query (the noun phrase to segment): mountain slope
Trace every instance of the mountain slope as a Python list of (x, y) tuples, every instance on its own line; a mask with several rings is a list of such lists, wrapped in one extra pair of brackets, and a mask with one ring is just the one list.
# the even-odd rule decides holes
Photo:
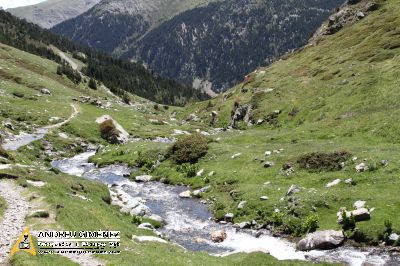
[[(83, 48), (75, 44), (63, 37), (57, 35), (47, 30), (43, 30), (38, 26), (21, 20), (4, 11), (0, 11), (0, 41), (24, 50), (56, 61), (63, 64), (63, 61), (59, 55), (51, 49), (50, 44), (60, 49), (64, 52), (68, 52), (79, 58), (84, 62), (83, 72), (88, 76), (96, 79), (102, 82), (114, 92), (122, 97), (128, 92), (134, 93), (138, 95), (161, 103), (177, 105), (182, 105), (189, 100), (204, 98), (200, 91), (195, 90), (182, 85), (170, 79), (155, 75), (148, 71), (141, 65), (118, 59), (116, 59), (88, 48)], [(74, 76), (80, 82), (79, 75), (72, 75), (73, 71), (68, 71), (69, 75)]]
[(124, 57), (137, 58), (144, 62), (157, 72), (163, 75), (176, 78), (183, 81), (187, 84), (192, 84), (195, 77), (213, 83), (212, 88), (217, 91), (224, 90), (241, 81), (244, 75), (261, 65), (266, 65), (279, 56), (306, 43), (310, 35), (342, 1), (275, 1), (226, 1), (214, 3), (182, 13), (144, 36), (137, 44), (125, 53)]
[(23, 18), (30, 22), (37, 24), (44, 28), (50, 28), (57, 24), (69, 19), (73, 18), (85, 12), (95, 5), (101, 1), (99, 0), (70, 0), (66, 1), (62, 0), (47, 0), (35, 5), (21, 7), (9, 9), (7, 11), (16, 16), (20, 18)]
[(131, 43), (140, 38), (150, 29), (157, 26), (162, 22), (187, 9), (208, 2), (209, 0), (198, 1), (188, 0), (169, 0), (165, 1), (161, 0), (152, 1), (136, 0), (104, 0), (87, 12), (73, 19), (64, 22), (55, 26), (52, 30), (57, 33), (64, 35), (77, 42), (90, 47), (94, 47), (105, 52), (112, 53), (122, 44), (128, 39)]
[(107, 0), (102, 2), (87, 12), (74, 19), (69, 20), (56, 26), (52, 30), (82, 44), (110, 53), (142, 62), (159, 74), (178, 79), (188, 85), (193, 85), (194, 80), (197, 87), (219, 91), (228, 88), (239, 81), (247, 73), (258, 66), (267, 64), (276, 57), (292, 49), (298, 48), (306, 43), (309, 37), (329, 15), (333, 9), (341, 4), (343, 0), (324, 1), (320, 0), (260, 1), (255, 0), (237, 1), (205, 1), (199, 5), (194, 5), (194, 1), (187, 0), (175, 1), (158, 1), (147, 3), (137, 0), (132, 0), (124, 2)]

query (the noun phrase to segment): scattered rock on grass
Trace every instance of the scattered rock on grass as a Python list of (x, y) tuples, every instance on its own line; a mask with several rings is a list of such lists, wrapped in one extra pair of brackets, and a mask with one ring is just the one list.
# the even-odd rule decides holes
[(40, 91), (42, 94), (49, 95), (51, 94), (50, 90), (46, 88), (42, 88)]
[(400, 236), (398, 234), (394, 233), (393, 233), (389, 236), (389, 240), (394, 241), (395, 241), (399, 240)]
[(354, 208), (357, 209), (365, 208), (366, 202), (367, 201), (363, 201), (359, 200), (360, 201), (356, 201), (353, 205)]
[(235, 159), (241, 156), (242, 154), (243, 153), (239, 153), (235, 154), (230, 158)]
[(352, 211), (346, 211), (346, 208), (341, 208), (341, 209), (337, 214), (338, 222), (339, 224), (343, 223), (343, 215), (344, 211), (346, 213), (346, 217), (354, 217), (354, 218), (356, 222), (365, 221), (370, 219), (370, 212), (368, 209), (364, 208), (357, 209)]
[(276, 164), (274, 162), (268, 161), (263, 164), (264, 168), (270, 168), (274, 166)]
[(261, 196), (260, 199), (264, 201), (269, 200), (269, 197), (267, 196)]
[(339, 179), (337, 179), (331, 182), (326, 185), (326, 188), (330, 188), (331, 187), (336, 186), (341, 183), (341, 180)]
[(369, 168), (367, 164), (365, 163), (360, 163), (362, 164), (358, 164), (355, 168), (357, 172), (365, 172), (369, 170)]
[(154, 228), (152, 224), (148, 223), (143, 223), (138, 226), (139, 229), (150, 230), (154, 230)]
[(386, 166), (390, 163), (389, 162), (388, 160), (382, 160), (381, 163), (381, 165), (385, 167)]
[(27, 180), (27, 183), (35, 187), (42, 187), (46, 185), (46, 182), (41, 181)]
[(349, 178), (350, 179), (346, 179), (345, 182), (344, 180), (345, 184), (352, 185), (353, 183), (353, 179)]
[(168, 243), (167, 241), (161, 238), (150, 236), (139, 236), (133, 235), (132, 238), (132, 240), (139, 242), (151, 242), (166, 243), (164, 244)]
[(233, 213), (229, 213), (225, 215), (225, 221), (229, 222), (233, 222), (234, 216), (234, 214)]
[(299, 186), (293, 185), (288, 189), (287, 196), (288, 196), (298, 193), (301, 191), (301, 188), (297, 187)]
[(242, 209), (246, 206), (247, 202), (248, 201), (241, 201), (238, 205), (237, 209), (238, 207), (238, 209)]

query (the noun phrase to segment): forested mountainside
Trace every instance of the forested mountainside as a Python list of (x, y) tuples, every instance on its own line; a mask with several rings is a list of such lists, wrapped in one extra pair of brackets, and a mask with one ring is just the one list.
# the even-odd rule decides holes
[[(261, 65), (266, 65), (279, 56), (306, 43), (310, 36), (343, 0), (334, 0), (328, 1), (318, 0), (282, 1), (278, 0), (266, 1), (249, 0), (241, 1), (205, 1), (198, 6), (187, 0), (178, 1), (174, 8), (168, 8), (159, 1), (147, 5), (139, 1), (113, 1), (109, 0), (100, 3), (86, 13), (55, 26), (52, 30), (82, 44), (129, 59), (136, 60), (143, 63), (159, 74), (180, 80), (191, 87), (196, 80), (197, 87), (207, 87), (217, 91), (224, 90), (241, 80), (246, 73)], [(164, 11), (168, 14), (154, 22)], [(177, 1), (166, 1), (172, 6)]]
[[(62, 59), (56, 51), (48, 46), (52, 45), (65, 52), (77, 55), (81, 53), (84, 55), (84, 60), (86, 64), (82, 71), (87, 75), (96, 79), (104, 83), (112, 91), (118, 95), (124, 96), (126, 92), (130, 92), (142, 97), (161, 103), (176, 105), (183, 105), (189, 100), (194, 100), (203, 99), (207, 96), (198, 91), (182, 85), (170, 79), (155, 75), (145, 69), (142, 65), (130, 62), (120, 59), (115, 59), (105, 54), (101, 53), (89, 48), (83, 48), (77, 45), (65, 38), (43, 29), (38, 26), (19, 19), (4, 11), (0, 11), (0, 42), (10, 45), (22, 50), (39, 55), (58, 62), (62, 64)], [(81, 80), (74, 78), (75, 82)]]
[(134, 43), (145, 35), (151, 28), (156, 27), (162, 22), (186, 10), (210, 1), (210, 0), (197, 1), (189, 0), (157, 0), (153, 1), (137, 0), (104, 0), (87, 12), (75, 18), (56, 25), (52, 30), (57, 33), (61, 34), (68, 37), (74, 41), (87, 46), (96, 48), (107, 53), (111, 53), (119, 51), (127, 41), (130, 43)]
[(33, 5), (9, 9), (6, 10), (19, 18), (23, 18), (30, 22), (37, 24), (44, 28), (49, 28), (64, 21), (77, 16), (85, 12), (96, 4), (100, 2), (100, 0), (67, 0), (69, 1), (61, 0), (46, 0), (46, 1)]
[(158, 73), (171, 77), (177, 78), (187, 84), (191, 84), (194, 77), (212, 82), (214, 90), (218, 91), (226, 89), (243, 80), (245, 75), (259, 66), (268, 64), (281, 55), (305, 44), (310, 36), (330, 14), (335, 7), (339, 6), (342, 0), (328, 1), (313, 1), (305, 0), (283, 1), (279, 0), (263, 1), (246, 0), (248, 1), (225, 1), (212, 3), (207, 6), (194, 9), (181, 14), (153, 30), (140, 40), (137, 44), (123, 55), (127, 58), (138, 58), (147, 64)]

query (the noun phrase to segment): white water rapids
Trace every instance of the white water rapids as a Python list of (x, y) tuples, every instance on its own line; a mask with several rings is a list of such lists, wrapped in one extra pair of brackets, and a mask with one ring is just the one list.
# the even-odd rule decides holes
[[(328, 251), (321, 251), (301, 252), (296, 250), (295, 244), (281, 238), (273, 237), (266, 231), (259, 237), (254, 236), (255, 231), (249, 230), (239, 230), (229, 225), (221, 225), (212, 220), (206, 206), (195, 199), (182, 199), (177, 195), (188, 188), (169, 186), (158, 182), (140, 183), (133, 182), (123, 176), (132, 170), (124, 166), (110, 166), (100, 169), (88, 162), (89, 157), (93, 156), (96, 152), (87, 152), (68, 159), (53, 162), (53, 166), (58, 168), (65, 173), (104, 183), (110, 186), (117, 186), (133, 198), (141, 198), (152, 213), (161, 216), (167, 224), (159, 232), (168, 237), (171, 241), (178, 244), (187, 249), (195, 251), (205, 251), (212, 255), (223, 256), (241, 252), (265, 252), (280, 260), (300, 260), (338, 262), (353, 266), (372, 265), (399, 265), (399, 261), (387, 255), (374, 255), (372, 249), (361, 250), (350, 247), (343, 247)], [(220, 229), (224, 229), (228, 236), (224, 242), (217, 244), (210, 240), (211, 232)]]

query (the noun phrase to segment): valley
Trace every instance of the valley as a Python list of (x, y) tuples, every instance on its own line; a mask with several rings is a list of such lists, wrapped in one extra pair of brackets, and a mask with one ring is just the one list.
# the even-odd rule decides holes
[[(9, 260), (10, 265), (156, 265), (397, 265), (399, 261), (400, 231), (399, 166), (399, 87), (400, 83), (399, 0), (360, 0), (345, 6), (329, 18), (304, 47), (287, 54), (266, 67), (252, 67), (242, 82), (211, 99), (176, 100), (165, 84), (178, 89), (168, 81), (158, 79), (139, 67), (76, 48), (59, 41), (64, 47), (57, 47), (55, 41), (37, 43), (33, 37), (29, 37), (30, 44), (47, 46), (64, 60), (52, 59), (52, 55), (35, 55), (24, 50), (38, 52), (19, 40), (0, 44), (0, 211), (0, 226), (12, 228), (11, 217), (13, 202), (21, 200), (16, 230), (27, 226), (34, 232), (41, 230), (90, 230), (109, 229), (121, 231), (122, 254), (113, 256), (93, 255), (79, 258), (54, 255), (34, 256), (19, 252)], [(146, 96), (139, 86), (119, 94), (112, 91), (104, 77), (107, 70), (118, 66), (126, 72), (114, 71), (123, 80), (133, 72), (136, 80), (152, 89), (151, 94), (164, 93), (149, 100), (132, 93), (139, 92)], [(178, 7), (171, 5), (170, 14), (188, 8), (176, 0)], [(158, 101), (169, 96), (174, 103), (184, 103), (177, 107)], [(10, 231), (9, 242), (1, 245), (4, 250), (17, 237), (14, 231)], [(62, 65), (73, 70), (72, 76), (59, 70)], [(91, 61), (102, 60), (106, 65), (96, 64), (88, 71)], [(185, 94), (193, 95), (190, 89), (186, 88)], [(9, 258), (2, 256), (0, 264)], [(19, 192), (10, 196), (11, 189)]]

